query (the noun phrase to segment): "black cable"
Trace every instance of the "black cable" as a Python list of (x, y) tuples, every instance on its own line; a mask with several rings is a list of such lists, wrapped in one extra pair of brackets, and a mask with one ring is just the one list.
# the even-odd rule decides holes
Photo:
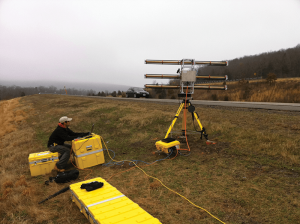
[(42, 201), (41, 200), (38, 204), (44, 203), (46, 201), (59, 195), (60, 194), (65, 192), (69, 190), (70, 189), (69, 185), (68, 187), (66, 187), (62, 189), (54, 194), (48, 197)]
[(182, 156), (189, 156), (191, 154), (191, 150), (188, 154), (181, 153), (179, 149), (179, 154)]

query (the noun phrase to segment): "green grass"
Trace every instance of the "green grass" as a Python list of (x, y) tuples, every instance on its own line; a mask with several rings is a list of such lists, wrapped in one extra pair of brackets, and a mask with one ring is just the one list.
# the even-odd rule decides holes
[[(217, 141), (217, 145), (206, 145), (204, 139), (200, 140), (198, 135), (188, 135), (188, 141), (191, 148), (191, 155), (186, 157), (178, 155), (175, 159), (158, 162), (150, 166), (145, 166), (139, 163), (146, 173), (159, 179), (168, 187), (184, 196), (200, 207), (204, 208), (226, 223), (297, 223), (300, 219), (299, 187), (300, 181), (300, 145), (298, 124), (300, 124), (300, 115), (296, 113), (271, 112), (262, 110), (232, 109), (227, 110), (204, 107), (196, 107), (202, 123), (207, 131), (209, 139)], [(87, 132), (95, 123), (94, 132), (100, 135), (106, 143), (108, 148), (114, 150), (116, 154), (115, 160), (140, 160), (151, 162), (166, 156), (152, 153), (155, 149), (155, 142), (164, 137), (179, 106), (138, 102), (49, 95), (22, 97), (22, 103), (30, 105), (38, 116), (31, 116), (27, 118), (28, 122), (35, 131), (35, 141), (44, 146), (53, 130), (56, 128), (59, 117), (66, 115), (73, 118), (71, 129), (77, 132)], [(130, 168), (129, 165), (109, 167), (99, 166), (91, 167), (93, 171), (89, 178), (100, 177), (108, 179), (111, 184), (163, 223), (181, 224), (186, 223), (220, 223), (208, 214), (162, 186), (136, 168), (127, 172), (123, 172)], [(72, 207), (58, 207), (66, 215), (63, 219), (54, 215), (53, 223), (85, 221), (74, 204)], [(41, 186), (43, 178), (28, 178), (29, 183)], [(59, 203), (72, 203), (65, 198), (55, 198)], [(174, 129), (181, 130), (181, 117), (177, 121)], [(188, 115), (188, 129), (193, 130), (190, 115)], [(43, 211), (58, 205), (45, 205)], [(80, 171), (82, 179), (89, 171)], [(34, 223), (38, 218), (34, 215), (29, 218)], [(105, 150), (105, 161), (109, 161), (108, 154)], [(45, 188), (42, 192), (49, 195), (50, 191)], [(181, 144), (181, 148), (187, 148), (186, 144)], [(28, 174), (28, 170), (23, 170), (24, 173)], [(30, 214), (25, 209), (24, 214)], [(59, 110), (55, 105), (60, 105)]]

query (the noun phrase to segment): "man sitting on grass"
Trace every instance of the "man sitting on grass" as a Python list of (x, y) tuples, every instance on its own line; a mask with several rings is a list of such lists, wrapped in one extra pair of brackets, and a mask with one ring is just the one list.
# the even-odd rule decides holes
[(71, 144), (66, 144), (63, 142), (67, 141), (71, 141), (75, 139), (76, 138), (85, 136), (90, 134), (90, 132), (86, 133), (75, 133), (69, 129), (71, 118), (64, 116), (59, 119), (59, 122), (57, 127), (53, 132), (50, 137), (47, 146), (51, 152), (56, 152), (60, 153), (59, 161), (56, 164), (54, 168), (56, 170), (59, 172), (64, 172), (68, 161), (70, 157)]

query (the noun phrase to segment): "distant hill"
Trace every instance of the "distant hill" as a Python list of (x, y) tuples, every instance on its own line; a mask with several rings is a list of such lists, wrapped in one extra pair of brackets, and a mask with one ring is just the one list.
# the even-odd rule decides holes
[(99, 91), (103, 95), (108, 95), (114, 91), (119, 92), (125, 91), (132, 86), (110, 84), (102, 83), (96, 84), (98, 83), (79, 83), (65, 82), (61, 83), (59, 82), (31, 81), (4, 81), (0, 80), (0, 100), (4, 100), (11, 99), (17, 97), (36, 94), (49, 94), (47, 93), (56, 94), (65, 94), (65, 87), (68, 95), (99, 95)]
[(278, 51), (263, 53), (256, 55), (250, 56), (246, 56), (228, 61), (229, 65), (226, 67), (217, 67), (211, 66), (203, 67), (198, 70), (198, 75), (228, 75), (229, 80), (238, 79), (242, 79), (259, 77), (266, 78), (269, 73), (275, 73), (278, 78), (296, 77), (300, 77), (300, 43), (296, 47), (287, 49), (283, 49)]
[(121, 90), (119, 91), (125, 91), (131, 86), (102, 83), (92, 83), (86, 82), (82, 83), (78, 82), (79, 83), (73, 82), (63, 82), (63, 83), (56, 81), (58, 82), (52, 81), (18, 81), (20, 80), (14, 81), (10, 81), (0, 80), (0, 85), (5, 86), (10, 86), (31, 87), (37, 87), (41, 86), (48, 87), (53, 86), (57, 88), (58, 89), (63, 89), (65, 85), (67, 89), (71, 89), (84, 90), (93, 90), (97, 92), (102, 91), (109, 91), (109, 92)]

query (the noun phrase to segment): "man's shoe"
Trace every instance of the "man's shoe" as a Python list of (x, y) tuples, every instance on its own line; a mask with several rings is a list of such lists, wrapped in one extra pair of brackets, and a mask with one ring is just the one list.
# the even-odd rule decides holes
[(58, 169), (56, 165), (55, 164), (54, 170), (56, 170), (58, 172), (64, 172), (66, 170), (64, 169)]

